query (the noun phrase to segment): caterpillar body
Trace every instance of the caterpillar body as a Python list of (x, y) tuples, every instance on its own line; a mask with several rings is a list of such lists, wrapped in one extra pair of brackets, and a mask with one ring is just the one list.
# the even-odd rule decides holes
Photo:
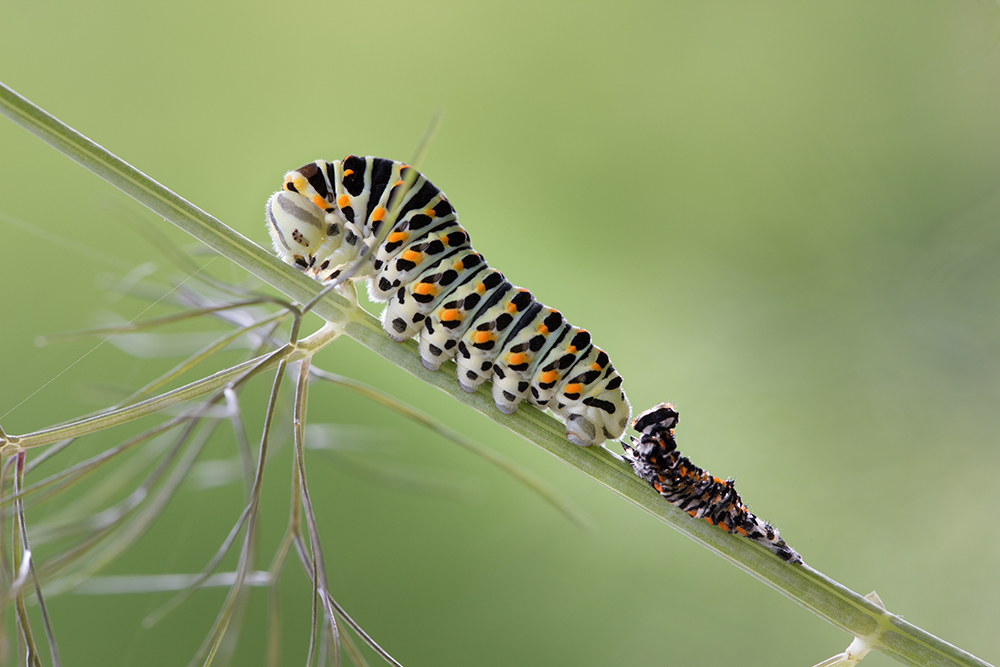
[[(539, 303), (527, 289), (514, 286), (475, 251), (445, 194), (406, 164), (382, 158), (349, 156), (341, 161), (315, 161), (286, 174), (282, 188), (266, 202), (267, 225), (277, 255), (309, 276), (323, 282), (335, 280), (358, 256), (368, 257), (351, 279), (366, 279), (371, 300), (387, 303), (381, 317), (383, 328), (397, 343), (419, 334), (419, 348), (422, 364), (433, 371), (454, 358), (460, 387), (472, 393), (486, 380), (491, 380), (495, 406), (506, 415), (515, 412), (522, 400), (543, 409), (547, 408), (564, 421), (568, 440), (584, 447), (622, 436), (632, 410), (621, 387), (622, 379), (603, 350), (592, 344), (590, 333), (567, 322), (560, 312)], [(381, 229), (391, 210), (396, 210), (395, 223), (376, 249)]]
[(733, 480), (722, 480), (711, 475), (694, 464), (678, 451), (673, 430), (680, 416), (671, 404), (662, 403), (640, 414), (634, 422), (634, 428), (642, 434), (639, 439), (631, 438), (632, 444), (623, 443), (626, 461), (630, 463), (636, 475), (646, 481), (672, 504), (685, 511), (694, 518), (700, 518), (729, 532), (742, 535), (764, 546), (784, 560), (796, 564), (803, 563), (801, 556), (784, 542), (777, 530), (750, 512), (742, 502)]

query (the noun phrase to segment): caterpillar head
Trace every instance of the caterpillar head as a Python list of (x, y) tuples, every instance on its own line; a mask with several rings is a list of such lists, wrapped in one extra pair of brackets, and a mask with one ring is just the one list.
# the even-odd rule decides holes
[(335, 210), (324, 210), (308, 198), (294, 191), (282, 190), (273, 194), (266, 204), (266, 216), (270, 235), (277, 255), (286, 262), (298, 268), (311, 277), (324, 281), (336, 277), (338, 267), (354, 258), (358, 252), (352, 244), (343, 242), (346, 235), (355, 236), (349, 231), (344, 234), (346, 223)]

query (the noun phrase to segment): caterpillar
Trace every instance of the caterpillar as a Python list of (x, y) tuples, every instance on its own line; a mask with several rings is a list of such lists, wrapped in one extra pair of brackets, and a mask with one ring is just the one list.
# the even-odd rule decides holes
[[(384, 331), (397, 343), (419, 335), (419, 353), (424, 367), (435, 372), (447, 360), (455, 359), (459, 386), (470, 393), (490, 379), (495, 406), (504, 414), (513, 414), (523, 400), (542, 409), (547, 408), (564, 422), (568, 441), (584, 447), (622, 436), (632, 411), (621, 385), (623, 381), (605, 352), (592, 343), (590, 333), (567, 322), (561, 313), (538, 302), (529, 290), (514, 286), (475, 251), (445, 194), (409, 165), (383, 158), (348, 156), (343, 160), (329, 162), (318, 160), (286, 174), (282, 188), (270, 197), (266, 206), (267, 225), (277, 256), (309, 276), (324, 283), (336, 280), (354, 260), (363, 257), (362, 267), (350, 279), (367, 279), (368, 295), (374, 302), (388, 302), (380, 317)], [(383, 225), (392, 211), (397, 211), (394, 224), (377, 247)]]
[(711, 475), (694, 464), (678, 451), (673, 430), (679, 420), (679, 414), (670, 403), (662, 403), (640, 414), (632, 425), (641, 434), (639, 439), (632, 437), (631, 445), (622, 442), (626, 461), (630, 463), (636, 475), (647, 482), (668, 501), (686, 512), (694, 518), (702, 518), (728, 532), (739, 534), (762, 545), (784, 560), (796, 564), (803, 563), (801, 556), (784, 542), (776, 529), (750, 512), (742, 502), (732, 479), (724, 481)]

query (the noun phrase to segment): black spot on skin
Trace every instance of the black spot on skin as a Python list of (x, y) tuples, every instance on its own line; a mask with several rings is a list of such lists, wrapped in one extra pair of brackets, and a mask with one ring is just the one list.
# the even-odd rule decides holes
[(285, 190), (293, 192), (298, 193), (297, 189), (295, 187), (292, 183), (289, 182), (284, 184), (284, 186)]
[(418, 324), (419, 323), (425, 319), (425, 315), (421, 313), (417, 312), (419, 313), (414, 314), (412, 320), (414, 324)]
[(493, 371), (496, 377), (497, 378), (502, 380), (506, 377), (502, 367), (494, 363), (493, 367)]
[(396, 263), (396, 270), (400, 272), (405, 272), (411, 270), (417, 266), (414, 262), (400, 258)]
[(607, 385), (605, 389), (612, 390), (616, 389), (621, 386), (622, 382), (622, 378), (619, 376), (610, 381)]
[(505, 400), (509, 402), (513, 402), (516, 398), (516, 396), (507, 391), (503, 391), (502, 394)]
[(451, 284), (458, 278), (459, 274), (454, 270), (450, 269), (441, 274), (440, 283), (443, 287)]
[(511, 301), (516, 306), (519, 312), (528, 307), (533, 301), (533, 297), (531, 293), (525, 290), (518, 293)]
[(351, 230), (347, 230), (345, 234), (344, 241), (350, 245), (355, 245), (357, 241), (357, 236)]
[(445, 250), (445, 245), (439, 240), (435, 240), (425, 246), (427, 247), (423, 250), (428, 254), (433, 255), (439, 254)]
[(405, 321), (401, 318), (395, 318), (392, 322), (393, 329), (398, 333), (403, 333), (407, 329), (407, 325)]
[(353, 156), (348, 156), (343, 162), (343, 167), (344, 171), (353, 170), (352, 174), (344, 176), (342, 184), (345, 190), (352, 196), (359, 196), (364, 189), (364, 176), (366, 168), (366, 163), (364, 159)]
[(479, 294), (474, 293), (469, 295), (464, 299), (463, 304), (463, 308), (468, 311), (473, 309), (479, 302), (481, 298)]
[(294, 260), (297, 265), (304, 269), (308, 268), (309, 264), (302, 256), (295, 256)]
[(350, 205), (341, 209), (342, 213), (346, 219), (350, 222), (354, 223), (354, 210)]
[(486, 361), (481, 364), (481, 370), (484, 374), (485, 373), (490, 371), (492, 367), (492, 362), (488, 361)]
[(445, 199), (442, 199), (434, 208), (435, 213), (437, 217), (443, 217), (452, 213), (453, 209), (449, 202)]
[(408, 228), (411, 230), (417, 230), (422, 229), (431, 223), (432, 219), (428, 215), (418, 214), (411, 218), (408, 223)]
[(476, 267), (484, 261), (481, 255), (477, 253), (471, 253), (463, 258), (462, 262), (464, 269), (470, 269)]
[(590, 344), (591, 337), (588, 331), (579, 331), (574, 337), (570, 343), (579, 350), (582, 350)]
[(458, 343), (458, 353), (462, 355), (463, 358), (467, 359), (471, 358), (471, 354), (468, 349), (463, 340)]
[(483, 279), (483, 283), (488, 290), (496, 287), (502, 283), (504, 279), (503, 275), (499, 272), (493, 272)]
[(496, 320), (496, 327), (497, 331), (502, 331), (513, 322), (513, 316), (508, 313), (502, 313)]
[(468, 234), (464, 231), (457, 231), (450, 233), (447, 237), (449, 246), (454, 247), (458, 247), (468, 242)]
[(518, 391), (522, 393), (523, 393), (527, 390), (529, 386), (528, 382), (523, 381), (518, 383)]
[(473, 381), (477, 380), (479, 376), (476, 372), (472, 371), (467, 371), (466, 376), (469, 380), (473, 380)]
[(373, 267), (376, 271), (381, 269), (383, 265), (383, 261), (381, 260), (376, 259), (373, 263)]
[(539, 393), (534, 387), (530, 387), (530, 394), (531, 392), (533, 398), (536, 400), (539, 398)]
[(445, 342), (445, 348), (446, 350), (450, 350), (456, 346), (456, 341), (452, 339), (450, 339)]
[(339, 224), (334, 223), (330, 223), (327, 228), (327, 232), (326, 232), (328, 236), (336, 236), (340, 234)]
[(529, 349), (533, 352), (538, 352), (544, 345), (546, 338), (541, 335), (535, 335), (528, 343)]
[(459, 319), (444, 321), (438, 322), (445, 328), (450, 330), (455, 329), (462, 325), (462, 321)]
[(379, 279), (379, 289), (383, 292), (389, 291), (392, 287), (391, 283), (384, 277)]
[(330, 261), (328, 260), (324, 260), (320, 266), (320, 269), (323, 270), (327, 269), (329, 267)]
[(428, 344), (428, 350), (435, 356), (440, 356), (443, 352), (440, 348), (433, 344)]

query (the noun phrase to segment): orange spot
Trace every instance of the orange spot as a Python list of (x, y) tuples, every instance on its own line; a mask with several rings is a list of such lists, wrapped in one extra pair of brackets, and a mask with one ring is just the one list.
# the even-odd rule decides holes
[(516, 305), (512, 302), (507, 304), (506, 310), (510, 313), (514, 313), (518, 310)]
[(582, 392), (583, 385), (578, 383), (567, 384), (564, 390), (564, 394), (578, 394)]
[(459, 310), (455, 309), (442, 309), (439, 313), (439, 319), (442, 321), (451, 321), (455, 320), (460, 319), (460, 314)]
[(710, 516), (706, 516), (705, 518), (704, 516), (704, 520), (711, 525), (714, 525), (714, 522), (712, 520)]
[(490, 332), (485, 331), (481, 331), (475, 333), (475, 342), (480, 344), (488, 342), (492, 340), (492, 336)]
[(377, 207), (373, 212), (371, 217), (373, 221), (380, 221), (384, 219), (386, 211), (383, 207)]
[(549, 331), (548, 327), (544, 324), (540, 324), (537, 329), (538, 333), (543, 334), (541, 335), (546, 335), (550, 332)]
[(464, 269), (464, 265), (462, 260), (459, 261), (453, 264), (453, 269), (457, 271), (460, 271)]
[(508, 365), (514, 366), (522, 364), (526, 362), (526, 356), (522, 353), (513, 353), (508, 356)]
[(482, 294), (486, 291), (486, 287), (484, 283), (479, 283), (476, 288), (476, 292), (480, 294)]
[(399, 180), (393, 184), (393, 187), (399, 186), (404, 184), (404, 182), (403, 180)]
[(576, 346), (572, 345), (571, 345), (567, 348), (567, 352), (571, 354), (576, 354), (577, 350)]
[(662, 486), (659, 482), (655, 482), (652, 486), (656, 491), (661, 492), (662, 492)]
[(689, 510), (687, 513), (693, 518), (695, 518), (697, 513), (697, 511), (695, 510)]
[(724, 483), (723, 480), (717, 477), (714, 477), (712, 478), (715, 483), (722, 484)]
[(730, 527), (723, 521), (719, 521), (721, 522), (717, 525), (728, 532), (732, 532), (731, 531)]
[(424, 295), (430, 294), (434, 294), (438, 291), (435, 285), (431, 283), (419, 283), (414, 289), (414, 293)]
[(351, 205), (351, 198), (347, 195), (340, 195), (337, 200), (337, 205), (341, 208), (345, 208)]
[(350, 169), (345, 169), (343, 173), (344, 177), (346, 177), (352, 175), (354, 172), (354, 170)]
[(558, 378), (558, 374), (554, 371), (546, 371), (541, 376), (541, 381), (545, 383), (552, 383)]
[(598, 371), (602, 369), (601, 365), (597, 363), (595, 363), (591, 365), (591, 369), (595, 371)]
[(411, 250), (408, 250), (403, 253), (402, 257), (406, 260), (417, 264), (421, 262), (423, 258), (423, 253), (415, 252)]
[(424, 214), (432, 218), (436, 217), (436, 214), (433, 208), (428, 208), (424, 210)]
[(405, 241), (409, 237), (408, 233), (404, 232), (395, 232), (388, 235), (387, 240), (391, 243), (396, 243)]
[(748, 534), (746, 530), (741, 527), (736, 527), (736, 531), (740, 534), (744, 536)]
[(327, 202), (324, 198), (317, 194), (317, 195), (312, 198), (312, 202), (318, 207), (325, 210)]

